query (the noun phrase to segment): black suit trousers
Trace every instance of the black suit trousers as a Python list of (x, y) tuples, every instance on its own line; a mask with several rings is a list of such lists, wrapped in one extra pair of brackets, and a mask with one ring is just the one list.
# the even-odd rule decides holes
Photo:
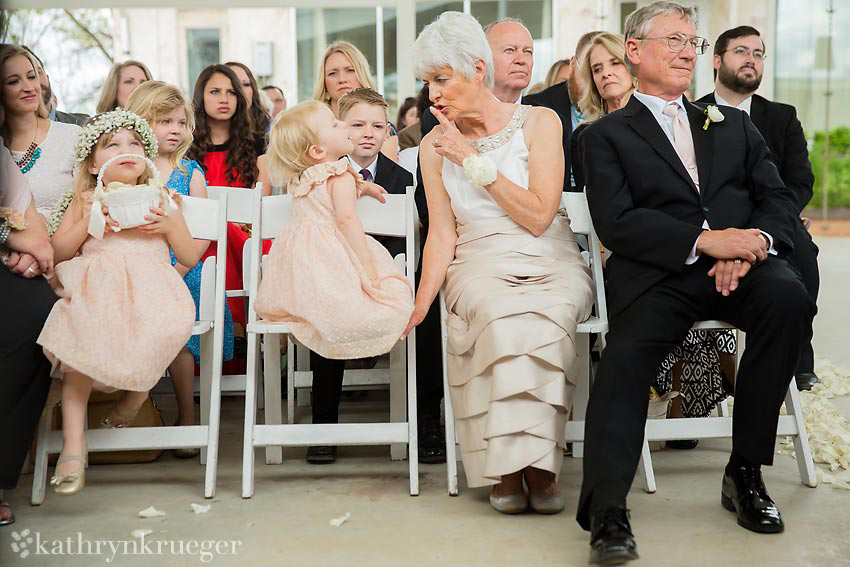
[(741, 360), (736, 385), (733, 424), (733, 450), (752, 463), (772, 464), (779, 410), (797, 365), (802, 345), (811, 338), (813, 317), (816, 310), (798, 274), (784, 258), (771, 256), (754, 267), (727, 298), (715, 291), (714, 279), (706, 276), (714, 260), (703, 257), (681, 274), (670, 275), (650, 288), (611, 320), (607, 341), (591, 391), (586, 418), (584, 472), (577, 518), (582, 527), (589, 530), (591, 514), (612, 506), (624, 505), (640, 459), (647, 413), (649, 389), (660, 363), (673, 347), (682, 341), (695, 321), (713, 319), (726, 321), (747, 333), (747, 345)]
[[(795, 228), (794, 237), (794, 251), (788, 255), (788, 259), (792, 265), (796, 267), (799, 272), (811, 300), (816, 303), (819, 290), (819, 271), (817, 257), (819, 251), (812, 238), (800, 221)], [(796, 374), (814, 372), (814, 354), (811, 339), (804, 344), (797, 369)]]
[(15, 487), (45, 404), (50, 386), (50, 365), (36, 341), (55, 301), (56, 297), (44, 278), (27, 279), (14, 274), (0, 265), (0, 297), (3, 297), (4, 324), (0, 326), (0, 490), (11, 489)]

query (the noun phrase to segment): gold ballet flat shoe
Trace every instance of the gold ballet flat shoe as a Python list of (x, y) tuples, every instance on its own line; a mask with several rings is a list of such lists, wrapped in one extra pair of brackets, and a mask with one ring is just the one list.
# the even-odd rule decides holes
[(79, 471), (68, 475), (54, 475), (50, 481), (50, 485), (54, 487), (55, 493), (61, 495), (71, 495), (76, 494), (84, 488), (85, 484), (85, 468), (87, 457), (78, 455), (76, 456), (70, 456), (59, 459), (56, 464), (56, 467), (65, 462), (72, 461), (78, 461), (80, 465)]

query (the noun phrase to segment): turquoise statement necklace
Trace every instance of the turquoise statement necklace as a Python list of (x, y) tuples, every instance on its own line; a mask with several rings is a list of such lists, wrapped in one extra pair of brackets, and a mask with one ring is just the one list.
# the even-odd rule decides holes
[(41, 147), (36, 143), (35, 138), (37, 136), (38, 128), (38, 119), (36, 119), (36, 131), (33, 140), (20, 160), (15, 160), (16, 165), (21, 169), (22, 173), (26, 174), (35, 164), (41, 155)]

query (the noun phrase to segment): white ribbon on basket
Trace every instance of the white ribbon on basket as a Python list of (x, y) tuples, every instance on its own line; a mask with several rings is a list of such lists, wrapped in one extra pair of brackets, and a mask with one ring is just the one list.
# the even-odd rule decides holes
[[(143, 215), (148, 213), (150, 206), (158, 205), (162, 207), (167, 215), (178, 210), (178, 206), (174, 199), (173, 194), (163, 187), (158, 170), (152, 161), (145, 156), (134, 154), (121, 154), (109, 159), (100, 169), (94, 194), (88, 229), (88, 233), (97, 239), (102, 239), (106, 226), (106, 219), (102, 211), (104, 205), (108, 208), (135, 205), (144, 205), (148, 209), (137, 212), (143, 217), (132, 220), (122, 219), (118, 221), (122, 225), (110, 227), (114, 232), (151, 223), (144, 220)], [(112, 191), (105, 191), (103, 187), (103, 177), (107, 167), (117, 160), (128, 157), (145, 160), (152, 173), (152, 177), (147, 186), (130, 186)]]

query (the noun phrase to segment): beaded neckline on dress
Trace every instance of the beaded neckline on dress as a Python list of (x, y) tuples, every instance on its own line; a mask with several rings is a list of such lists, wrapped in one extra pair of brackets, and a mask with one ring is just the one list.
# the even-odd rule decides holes
[(480, 153), (484, 153), (492, 151), (506, 144), (513, 136), (517, 130), (521, 128), (525, 120), (527, 114), (531, 107), (527, 105), (518, 104), (514, 113), (506, 126), (498, 132), (489, 136), (469, 141), (473, 148)]

